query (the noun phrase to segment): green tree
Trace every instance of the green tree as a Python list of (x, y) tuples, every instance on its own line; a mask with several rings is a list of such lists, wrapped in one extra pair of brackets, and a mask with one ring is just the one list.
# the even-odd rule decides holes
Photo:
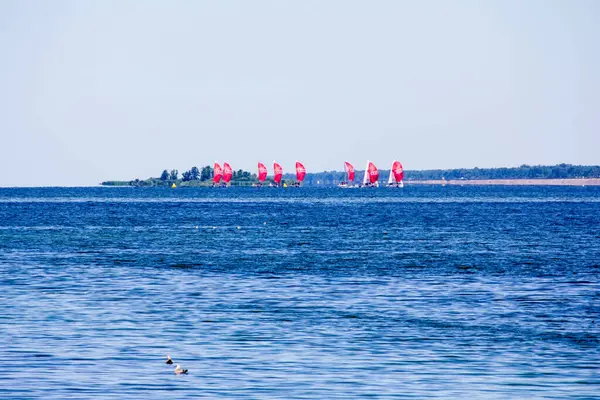
[(192, 167), (190, 172), (191, 174), (191, 178), (192, 180), (196, 180), (200, 179), (200, 173), (199, 169), (195, 166), (193, 167)]
[(165, 171), (164, 169), (161, 175), (160, 178), (162, 181), (165, 181), (169, 179), (169, 172), (165, 169)]
[(212, 167), (208, 166), (204, 166), (206, 167), (203, 167), (200, 175), (200, 179), (201, 181), (205, 181), (211, 179), (212, 177), (213, 171)]
[(178, 171), (177, 169), (173, 169), (172, 171), (171, 169), (170, 176), (170, 180), (177, 180), (178, 178)]
[(182, 175), (182, 180), (185, 181), (189, 181), (193, 179), (191, 171), (185, 171)]

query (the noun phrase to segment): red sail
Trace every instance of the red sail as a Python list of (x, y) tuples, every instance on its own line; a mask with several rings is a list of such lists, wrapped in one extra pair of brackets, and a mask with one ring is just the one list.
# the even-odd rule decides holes
[(394, 161), (392, 168), (393, 175), (396, 182), (400, 182), (403, 181), (404, 175), (403, 168), (402, 164), (398, 161)]
[(353, 165), (348, 162), (345, 162), (345, 169), (347, 173), (348, 179), (350, 181), (354, 181), (355, 173), (355, 171)]
[(274, 182), (278, 185), (281, 181), (283, 173), (283, 169), (282, 168), (278, 163), (274, 162)]
[(299, 162), (296, 162), (296, 173), (297, 179), (300, 183), (301, 182), (304, 180), (306, 174), (306, 170), (303, 164)]
[(214, 174), (213, 179), (214, 183), (219, 183), (223, 175), (223, 172), (221, 166), (217, 163), (215, 161), (214, 166)]
[(262, 163), (259, 162), (258, 165), (258, 180), (261, 182), (265, 181), (268, 172), (266, 166)]
[(372, 162), (369, 162), (368, 168), (369, 180), (372, 184), (376, 182), (377, 182), (379, 175), (378, 169), (376, 167)]
[(223, 181), (227, 183), (229, 183), (232, 178), (233, 172), (233, 171), (230, 165), (226, 162), (225, 162), (223, 166)]

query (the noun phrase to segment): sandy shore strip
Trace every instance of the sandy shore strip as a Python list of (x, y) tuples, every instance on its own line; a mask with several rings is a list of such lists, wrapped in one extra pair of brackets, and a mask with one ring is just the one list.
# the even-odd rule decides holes
[(405, 181), (405, 184), (440, 185), (538, 185), (561, 186), (600, 186), (600, 178), (593, 178), (591, 179), (500, 179), (478, 180), (415, 180)]

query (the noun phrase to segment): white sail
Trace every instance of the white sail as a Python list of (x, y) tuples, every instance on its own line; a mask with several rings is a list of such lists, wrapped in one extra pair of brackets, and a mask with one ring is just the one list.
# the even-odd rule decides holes
[(367, 161), (364, 174), (363, 181), (363, 186), (367, 184), (369, 182), (368, 169), (369, 165), (369, 161), (367, 159)]
[[(393, 181), (394, 177), (393, 176), (393, 170), (391, 167), (388, 180), (388, 185), (391, 185)], [(392, 166), (393, 168), (393, 165)]]

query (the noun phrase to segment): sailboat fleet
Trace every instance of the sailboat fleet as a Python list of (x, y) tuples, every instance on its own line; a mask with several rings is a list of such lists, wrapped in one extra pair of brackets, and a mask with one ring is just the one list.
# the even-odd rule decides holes
[[(348, 161), (344, 162), (345, 180), (337, 186), (341, 188), (379, 187), (379, 171), (373, 162), (367, 161), (363, 178), (361, 183), (355, 183), (355, 167)], [(215, 161), (213, 169), (213, 186), (227, 186), (232, 178), (233, 174), (233, 168), (226, 162), (222, 166)], [(394, 160), (391, 167), (387, 183), (387, 187), (404, 187), (404, 173), (402, 164), (398, 161)], [(281, 165), (273, 160), (273, 182), (267, 185), (271, 187), (287, 187), (287, 183), (282, 183), (283, 169)], [(301, 162), (296, 161), (296, 182), (292, 185), (295, 187), (300, 187), (306, 176), (306, 168)], [(268, 170), (265, 164), (258, 162), (258, 167), (257, 171), (258, 183), (253, 186), (262, 187), (267, 178)]]
[[(346, 173), (346, 181), (341, 182), (338, 186), (342, 188), (374, 187), (379, 187), (379, 171), (373, 162), (367, 161), (363, 177), (362, 183), (358, 184), (354, 184), (355, 172), (354, 166), (348, 162), (344, 162), (344, 169)], [(403, 166), (399, 161), (394, 160), (391, 167), (387, 187), (405, 187), (403, 182), (404, 178)]]

